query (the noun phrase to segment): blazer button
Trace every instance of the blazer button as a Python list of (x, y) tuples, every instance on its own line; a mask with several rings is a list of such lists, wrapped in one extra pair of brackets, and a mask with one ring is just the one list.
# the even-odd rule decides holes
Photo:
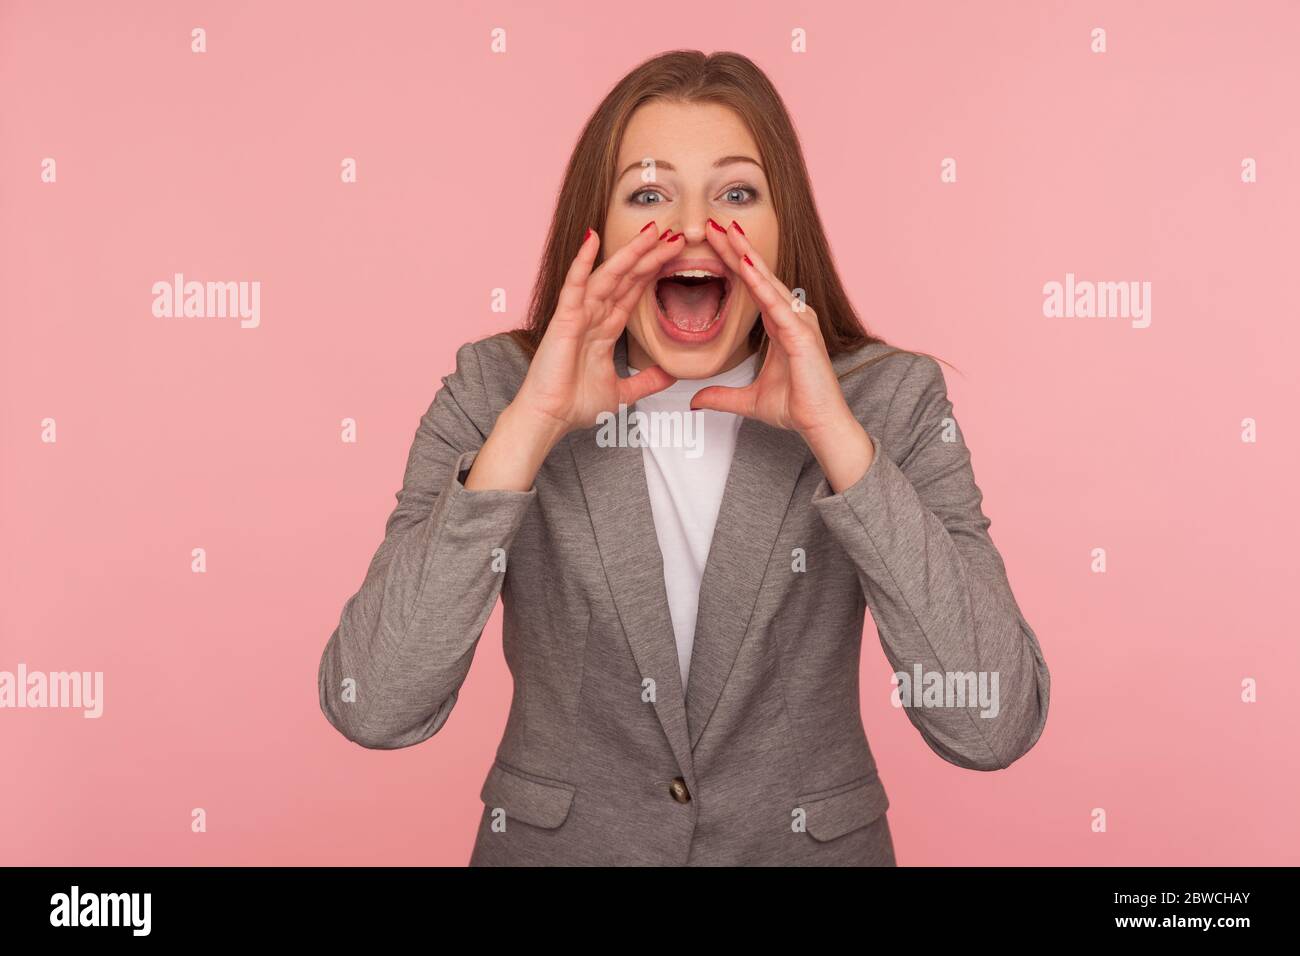
[(672, 780), (669, 786), (670, 792), (674, 800), (680, 803), (684, 804), (689, 802), (691, 798), (690, 793), (683, 778), (677, 777)]

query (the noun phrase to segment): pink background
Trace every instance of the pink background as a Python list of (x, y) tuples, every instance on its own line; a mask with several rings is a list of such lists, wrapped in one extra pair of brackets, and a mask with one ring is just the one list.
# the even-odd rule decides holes
[[(380, 4), (234, 3), (0, 3), (0, 493), (0, 670), (103, 670), (106, 712), (0, 710), (0, 862), (11, 864), (464, 864), (481, 807), (477, 794), (505, 722), (510, 689), (494, 614), (452, 720), (436, 738), (403, 752), (367, 752), (339, 736), (317, 709), (319, 655), (381, 538), (416, 426), (461, 343), (521, 321), (563, 166), (582, 123), (613, 82), (645, 57), (674, 47), (742, 51), (770, 74), (795, 117), (835, 256), (854, 301), (876, 333), (953, 361), (948, 384), (1017, 598), (1043, 644), (1054, 682), (1049, 723), (1037, 747), (1008, 771), (985, 775), (944, 764), (889, 701), (889, 668), (868, 622), (862, 716), (887, 789), (900, 864), (1267, 864), (1300, 863), (1298, 654), (1295, 623), (1297, 255), (1300, 244), (1299, 8), (1293, 3), (690, 3), (652, 4)], [(152, 317), (152, 283), (179, 271), (194, 279), (261, 281), (262, 323)], [(1066, 276), (1152, 282), (1152, 324), (1042, 316), (1042, 285)], [(508, 53), (489, 53), (489, 30), (507, 29)], [(190, 573), (191, 548), (207, 548), (208, 574)], [(359, 444), (340, 442), (342, 418), (358, 419)], [(508, 290), (508, 315), (488, 311), (494, 287)], [(359, 183), (340, 183), (340, 161), (357, 158)], [(1109, 52), (1089, 52), (1092, 27), (1107, 29)], [(190, 53), (192, 27), (207, 29), (208, 53)], [(1259, 681), (1259, 703), (1240, 702), (1244, 677)], [(39, 441), (44, 417), (58, 420), (58, 444)], [(1240, 441), (1242, 418), (1258, 420), (1259, 443)], [(1258, 183), (1240, 182), (1242, 158), (1258, 160)], [(1090, 572), (1094, 547), (1108, 550), (1109, 573)], [(794, 27), (808, 30), (808, 53), (789, 51)], [(940, 162), (957, 159), (958, 182), (940, 183)], [(192, 808), (207, 810), (208, 832), (190, 832)], [(57, 184), (39, 181), (44, 157), (57, 160)], [(1089, 829), (1095, 807), (1108, 811), (1107, 833)]]

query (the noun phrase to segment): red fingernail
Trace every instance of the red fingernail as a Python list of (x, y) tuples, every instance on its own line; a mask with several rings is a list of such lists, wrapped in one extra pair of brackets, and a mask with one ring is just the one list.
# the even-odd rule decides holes
[(744, 261), (752, 267), (755, 265), (747, 254), (742, 256)]
[(671, 228), (667, 228), (659, 237), (658, 236), (659, 240), (662, 240), (669, 236), (672, 232)]
[(707, 221), (713, 228), (720, 232), (725, 233), (726, 231), (723, 227), (710, 217)]
[(639, 231), (643, 233), (648, 230), (655, 226), (655, 221), (651, 220)]
[(743, 236), (745, 234), (739, 223), (733, 220), (731, 225), (735, 227), (738, 233), (739, 233)]
[(592, 233), (592, 230), (588, 227), (584, 235), (583, 239), (583, 243), (585, 243)]
[(680, 232), (667, 241), (670, 242), (675, 242), (684, 237), (684, 233)]

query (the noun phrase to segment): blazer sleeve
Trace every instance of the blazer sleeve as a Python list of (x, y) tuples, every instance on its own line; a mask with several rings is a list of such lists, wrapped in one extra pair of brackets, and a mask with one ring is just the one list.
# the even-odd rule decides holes
[[(882, 436), (871, 434), (876, 456), (863, 478), (835, 495), (824, 478), (814, 493), (814, 505), (833, 537), (853, 562), (886, 656), (896, 673), (906, 673), (914, 694), (905, 712), (932, 750), (952, 764), (976, 770), (1002, 770), (1029, 750), (1041, 736), (1047, 719), (1050, 677), (1037, 637), (1023, 616), (1011, 590), (1003, 560), (987, 532), (991, 521), (982, 513), (982, 494), (974, 481), (968, 449), (954, 417), (942, 370), (934, 359), (919, 354), (912, 359), (892, 398)], [(924, 674), (983, 676), (990, 691), (996, 686), (996, 707), (985, 708), (967, 698), (968, 706), (925, 706), (914, 680), (917, 664)]]
[(537, 491), (469, 490), (461, 482), (486, 438), (475, 422), (489, 419), (481, 367), (472, 343), (459, 349), (454, 373), (446, 377), (418, 425), (407, 460), (403, 485), (359, 590), (346, 601), (338, 625), (325, 646), (318, 671), (319, 704), (328, 721), (346, 737), (365, 748), (394, 749), (418, 744), (439, 731), (452, 711), (481, 633), (500, 593), (504, 576), (496, 549), (507, 551)]

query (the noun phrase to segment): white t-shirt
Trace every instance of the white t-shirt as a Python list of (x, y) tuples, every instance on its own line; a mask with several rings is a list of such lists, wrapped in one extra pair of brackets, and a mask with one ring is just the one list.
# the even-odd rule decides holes
[(752, 382), (757, 372), (757, 355), (751, 355), (735, 368), (704, 380), (684, 380), (636, 402), (636, 412), (658, 415), (657, 440), (648, 440), (642, 445), (645, 473), (657, 537), (662, 555), (666, 590), (677, 646), (683, 689), (687, 685), (698, 609), (699, 591), (742, 417), (712, 410), (690, 411), (689, 402), (694, 393), (710, 385), (741, 387)]

